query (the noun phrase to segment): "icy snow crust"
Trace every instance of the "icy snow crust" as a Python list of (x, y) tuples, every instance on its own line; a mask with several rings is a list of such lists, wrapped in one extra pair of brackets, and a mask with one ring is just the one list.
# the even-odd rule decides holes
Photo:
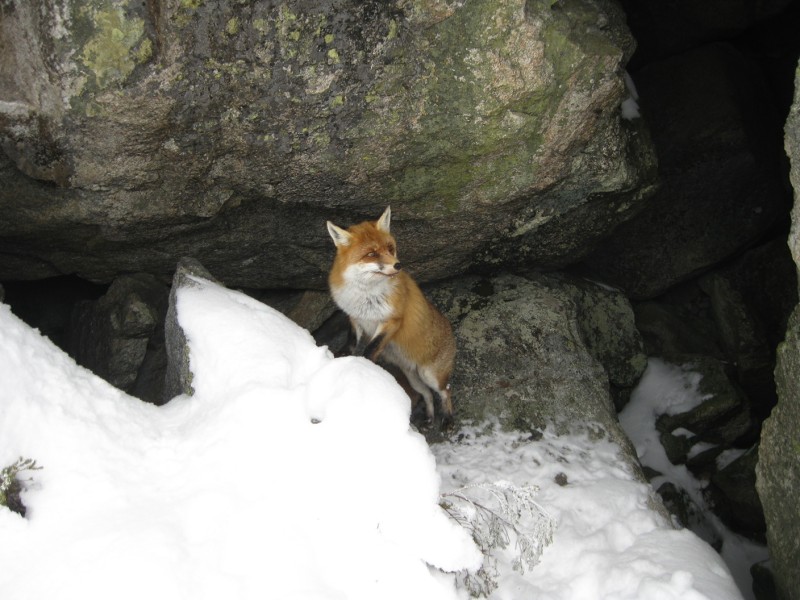
[[(511, 433), (480, 434), (478, 429), (464, 429), (461, 442), (435, 446), (436, 460), (421, 436), (408, 428), (409, 401), (391, 376), (362, 358), (333, 359), (327, 349), (316, 347), (310, 335), (277, 312), (239, 293), (200, 279), (178, 291), (178, 315), (189, 344), (194, 396), (179, 396), (160, 409), (130, 397), (85, 370), (0, 304), (0, 468), (22, 457), (35, 459), (44, 469), (27, 473), (27, 519), (0, 507), (0, 599), (37, 599), (321, 599), (466, 598), (450, 571), (478, 568), (481, 557), (468, 535), (438, 507), (439, 493), (469, 483), (504, 480), (541, 486), (539, 501), (558, 521), (558, 529), (540, 564), (523, 575), (510, 569), (512, 546), (499, 554), (497, 598), (610, 599), (729, 599), (739, 597), (724, 565), (710, 547), (688, 532), (674, 531), (647, 507), (650, 490), (619, 466), (616, 446), (578, 436), (533, 440)], [(559, 472), (566, 475), (565, 487), (554, 483)]]

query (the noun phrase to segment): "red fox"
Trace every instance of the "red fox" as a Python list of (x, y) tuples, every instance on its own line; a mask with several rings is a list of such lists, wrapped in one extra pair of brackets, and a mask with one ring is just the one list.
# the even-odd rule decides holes
[(336, 303), (349, 317), (356, 336), (356, 354), (376, 360), (380, 357), (402, 369), (411, 386), (424, 397), (429, 424), (434, 420), (433, 390), (441, 397), (443, 414), (442, 427), (448, 427), (452, 424), (453, 410), (449, 381), (453, 368), (456, 347), (450, 323), (427, 299), (409, 274), (403, 271), (397, 257), (396, 241), (390, 232), (391, 210), (388, 206), (377, 221), (368, 221), (343, 229), (328, 221), (327, 227), (336, 247), (336, 255), (329, 277), (331, 293)]

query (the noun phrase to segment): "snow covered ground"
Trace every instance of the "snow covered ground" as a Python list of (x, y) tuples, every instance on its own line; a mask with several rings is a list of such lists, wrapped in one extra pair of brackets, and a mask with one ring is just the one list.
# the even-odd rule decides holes
[[(429, 447), (409, 426), (409, 402), (391, 376), (362, 358), (334, 358), (305, 332), (275, 311), (240, 294), (201, 280), (178, 292), (178, 314), (190, 347), (194, 396), (179, 396), (160, 408), (129, 397), (79, 366), (0, 304), (0, 468), (22, 457), (35, 459), (42, 469), (24, 473), (26, 518), (0, 507), (0, 599), (144, 598), (172, 600), (214, 598), (326, 599), (467, 598), (467, 591), (457, 583), (480, 566), (482, 557), (467, 531), (452, 520), (439, 504), (462, 487), (473, 496), (481, 483), (540, 487), (536, 500), (557, 526), (537, 565), (515, 570), (516, 536), (487, 563), (496, 599), (734, 599), (740, 596), (722, 559), (693, 533), (675, 530), (648, 505), (653, 491), (620, 465), (615, 445), (580, 434), (564, 436), (496, 432), (490, 424), (460, 431), (451, 442)], [(537, 527), (542, 517), (519, 514), (520, 528)]]
[[(642, 464), (662, 474), (653, 479), (652, 484), (656, 489), (667, 481), (685, 492), (704, 517), (703, 521), (697, 523), (696, 533), (708, 541), (722, 541), (721, 553), (745, 598), (753, 600), (751, 565), (768, 560), (769, 554), (767, 547), (732, 532), (709, 509), (703, 492), (706, 484), (695, 477), (685, 465), (674, 465), (669, 461), (660, 441), (655, 425), (657, 417), (663, 414), (678, 414), (693, 409), (707, 399), (699, 392), (700, 374), (692, 371), (691, 366), (672, 365), (659, 359), (650, 358), (647, 368), (629, 403), (620, 414), (620, 422), (636, 448)], [(720, 461), (734, 459), (736, 451), (727, 451), (717, 459), (719, 468), (724, 466)], [(692, 448), (690, 456), (707, 449), (710, 445), (699, 443)]]

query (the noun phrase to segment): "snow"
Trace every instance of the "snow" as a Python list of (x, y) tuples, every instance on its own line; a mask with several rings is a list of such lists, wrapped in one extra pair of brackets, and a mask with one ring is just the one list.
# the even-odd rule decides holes
[(633, 120), (641, 117), (640, 111), (638, 103), (639, 95), (634, 82), (629, 73), (625, 70), (624, 75), (624, 82), (629, 95), (621, 104), (621, 108), (622, 118), (628, 120)]
[[(749, 600), (754, 598), (750, 570), (751, 565), (768, 560), (768, 551), (766, 547), (736, 534), (728, 529), (708, 508), (704, 493), (706, 483), (696, 478), (685, 465), (673, 465), (668, 459), (659, 439), (655, 424), (657, 417), (663, 414), (678, 414), (692, 409), (711, 396), (699, 393), (699, 386), (702, 376), (692, 370), (691, 365), (674, 365), (657, 358), (651, 358), (642, 379), (632, 394), (630, 402), (619, 415), (620, 422), (634, 445), (642, 464), (662, 474), (652, 480), (653, 487), (657, 489), (665, 482), (673, 483), (680, 489), (685, 490), (693, 503), (707, 518), (706, 522), (698, 523), (696, 528), (698, 535), (709, 541), (722, 541), (721, 553), (744, 597)], [(717, 460), (720, 469), (744, 452), (739, 450), (726, 450)], [(689, 456), (694, 456), (714, 446), (700, 442), (692, 447)], [(671, 432), (677, 435), (693, 436), (691, 432), (681, 428)]]
[[(540, 488), (536, 500), (556, 521), (555, 534), (535, 567), (513, 570), (514, 543), (495, 551), (495, 599), (552, 598), (730, 599), (740, 597), (723, 562), (711, 548), (688, 530), (675, 530), (651, 507), (652, 491), (624, 467), (615, 444), (585, 433), (563, 436), (500, 431), (491, 424), (463, 429), (448, 442), (431, 447), (409, 425), (409, 401), (392, 377), (364, 358), (334, 358), (303, 330), (272, 309), (243, 295), (197, 278), (177, 293), (178, 315), (189, 345), (194, 395), (177, 397), (161, 408), (146, 404), (121, 392), (84, 369), (0, 304), (0, 468), (22, 457), (35, 459), (42, 469), (24, 473), (26, 518), (0, 506), (0, 597), (6, 600), (51, 598), (250, 599), (467, 598), (467, 592), (455, 583), (480, 566), (482, 557), (467, 532), (440, 508), (440, 495), (464, 486), (501, 481)], [(536, 527), (535, 517), (521, 514), (521, 525)]]
[(689, 531), (672, 529), (663, 517), (651, 508), (652, 490), (649, 485), (637, 481), (618, 459), (619, 448), (608, 440), (592, 440), (588, 434), (557, 435), (547, 430), (539, 440), (519, 432), (482, 432), (482, 428), (464, 428), (458, 442), (434, 446), (445, 491), (468, 483), (506, 479), (518, 485), (533, 484), (541, 488), (537, 500), (556, 519), (557, 527), (553, 542), (544, 552), (540, 564), (523, 575), (510, 569), (511, 557), (507, 555), (500, 565), (501, 585), (492, 597), (505, 600), (526, 598), (576, 600), (592, 598), (637, 599), (733, 599), (741, 597), (720, 557), (706, 544)]

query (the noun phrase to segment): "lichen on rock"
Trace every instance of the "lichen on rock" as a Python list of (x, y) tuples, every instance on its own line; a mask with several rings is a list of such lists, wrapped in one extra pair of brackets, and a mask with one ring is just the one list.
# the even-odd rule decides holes
[(84, 7), (81, 12), (91, 23), (94, 29), (92, 35), (83, 47), (80, 60), (93, 74), (97, 88), (103, 90), (113, 85), (123, 83), (138, 64), (144, 63), (152, 56), (153, 48), (152, 42), (144, 33), (144, 22), (140, 17), (126, 15), (126, 3), (98, 8), (88, 5)]
[[(13, 93), (27, 94), (25, 109), (0, 122), (0, 140), (9, 147), (7, 192), (0, 190), (0, 207), (9, 225), (0, 229), (0, 276), (13, 279), (74, 272), (96, 281), (110, 281), (124, 272), (149, 272), (166, 278), (181, 255), (198, 256), (210, 269), (224, 269), (232, 286), (324, 288), (329, 259), (326, 231), (309, 225), (331, 219), (354, 222), (391, 203), (404, 236), (404, 258), (428, 281), (463, 272), (468, 262), (555, 267), (574, 262), (635, 209), (653, 182), (654, 157), (645, 133), (621, 122), (619, 106), (625, 94), (621, 70), (635, 46), (618, 5), (610, 0), (430, 2), (255, 2), (186, 0), (142, 5), (126, 0), (116, 2), (47, 0), (51, 13), (61, 15), (58, 41), (51, 39), (52, 26), (21, 1), (2, 33), (10, 57), (27, 68)], [(17, 68), (5, 80), (18, 82)], [(48, 95), (28, 92), (46, 88)]]

